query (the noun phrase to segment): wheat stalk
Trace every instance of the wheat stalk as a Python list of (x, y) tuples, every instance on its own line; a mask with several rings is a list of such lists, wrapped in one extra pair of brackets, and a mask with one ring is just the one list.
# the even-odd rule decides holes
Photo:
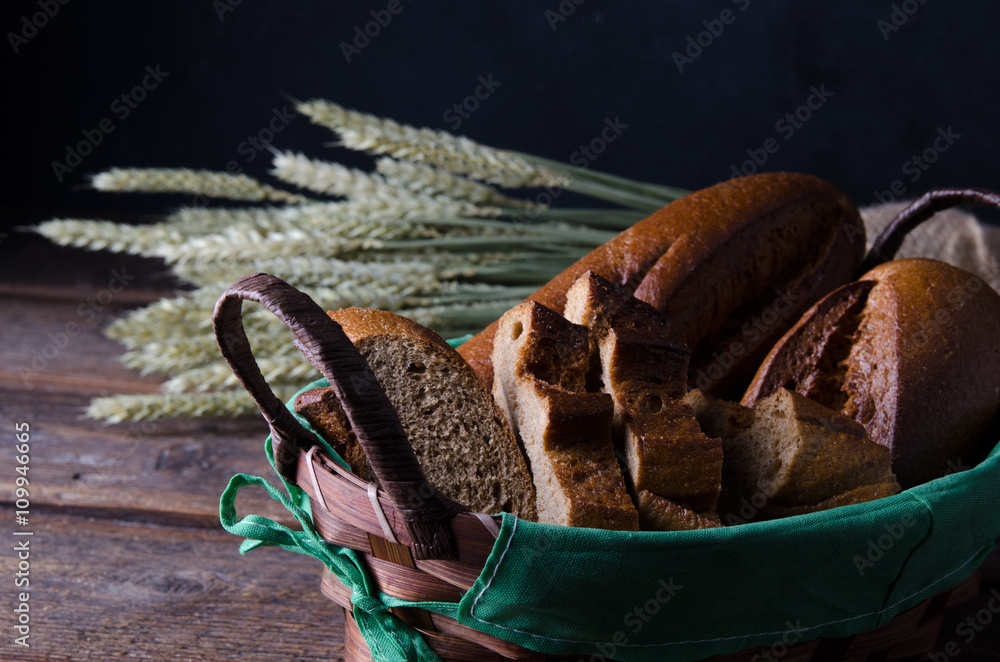
[[(187, 370), (166, 381), (161, 387), (166, 395), (189, 393), (211, 392), (219, 390), (235, 389), (241, 384), (226, 362), (220, 362)], [(299, 353), (281, 356), (258, 356), (255, 360), (267, 383), (308, 383), (320, 377), (315, 368)]]
[(327, 195), (350, 197), (365, 197), (370, 196), (393, 197), (396, 193), (396, 189), (386, 181), (382, 175), (346, 167), (337, 163), (309, 158), (304, 155), (290, 152), (278, 152), (272, 160), (272, 174), (279, 179), (296, 186)]
[(479, 144), (467, 138), (428, 129), (419, 129), (387, 119), (347, 109), (326, 100), (313, 100), (298, 104), (297, 109), (317, 124), (327, 127), (337, 133), (345, 147), (371, 153), (388, 155), (394, 158), (422, 162), (441, 167), (453, 172), (509, 188), (540, 186), (563, 186), (567, 178), (557, 171), (545, 166), (534, 166), (524, 159), (509, 152)]
[(120, 169), (116, 168), (94, 176), (91, 182), (93, 187), (100, 191), (163, 193), (181, 193), (212, 198), (253, 201), (275, 201), (295, 204), (307, 202), (307, 198), (268, 186), (248, 176), (202, 170), (180, 169)]
[[(212, 416), (223, 416), (234, 417), (250, 414), (258, 410), (247, 392), (240, 389), (212, 393), (178, 394), (120, 395), (95, 398), (91, 401), (85, 413), (87, 417), (111, 423), (168, 418)], [(298, 388), (292, 385), (271, 384), (272, 388), (280, 399), (288, 399)]]
[[(145, 373), (168, 375), (159, 395), (124, 395), (93, 399), (87, 415), (111, 422), (165, 417), (248, 414), (256, 409), (219, 354), (211, 321), (215, 300), (237, 277), (256, 272), (274, 273), (304, 292), (325, 310), (354, 306), (391, 309), (447, 336), (479, 330), (600, 243), (682, 192), (479, 144), (470, 139), (353, 111), (323, 100), (297, 104), (300, 111), (338, 134), (344, 146), (386, 156), (377, 160), (375, 172), (367, 172), (291, 151), (275, 152), (272, 174), (283, 183), (344, 200), (324, 201), (275, 188), (248, 176), (188, 169), (113, 169), (95, 176), (92, 183), (97, 190), (173, 193), (279, 205), (233, 208), (182, 207), (157, 224), (137, 226), (85, 219), (55, 219), (39, 225), (38, 231), (59, 244), (160, 256), (168, 260), (174, 273), (197, 286), (195, 290), (131, 312), (109, 325), (105, 334), (125, 344), (124, 364)], [(280, 398), (286, 399), (315, 373), (280, 320), (262, 306), (245, 306), (242, 321), (266, 379)], [(549, 206), (563, 188), (623, 205), (632, 209), (560, 209)], [(548, 187), (530, 201), (510, 196), (484, 181), (502, 188)]]
[(377, 159), (376, 169), (390, 185), (402, 188), (414, 194), (433, 197), (441, 195), (460, 200), (465, 200), (478, 205), (487, 205), (505, 208), (521, 209), (533, 207), (531, 202), (506, 196), (492, 187), (440, 168), (411, 161), (402, 161), (387, 157)]

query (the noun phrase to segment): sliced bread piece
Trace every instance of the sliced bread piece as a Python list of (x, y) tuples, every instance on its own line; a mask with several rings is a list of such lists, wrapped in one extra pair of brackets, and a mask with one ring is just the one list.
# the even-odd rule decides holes
[(511, 309), (501, 318), (494, 343), (492, 360), (495, 367), (494, 397), (521, 440), (529, 458), (536, 491), (539, 521), (552, 524), (620, 530), (638, 530), (638, 514), (627, 492), (611, 442), (613, 404), (610, 395), (584, 391), (590, 352), (586, 327), (572, 324), (556, 312), (533, 301), (527, 301)]
[(379, 384), (394, 407), (427, 479), (444, 495), (476, 512), (491, 514), (508, 512), (530, 520), (537, 519), (534, 491), (528, 465), (512, 431), (481, 380), (464, 359), (436, 333), (411, 320), (387, 311), (351, 308), (330, 312), (330, 317), (338, 322), (370, 366)]
[(576, 281), (567, 293), (566, 317), (571, 321), (589, 326), (592, 363), (600, 367), (599, 379), (590, 379), (612, 396), (615, 407), (614, 439), (616, 446), (625, 458), (634, 498), (638, 504), (638, 494), (644, 490), (698, 511), (711, 511), (715, 508), (721, 486), (722, 456), (721, 442), (704, 435), (690, 409), (677, 400), (685, 392), (689, 354), (687, 348), (668, 339), (669, 323), (665, 316), (648, 304), (635, 298), (626, 290), (589, 271)]
[(753, 421), (753, 411), (748, 407), (743, 406), (738, 403), (718, 399), (707, 395), (700, 390), (695, 389), (686, 393), (682, 398), (682, 402), (690, 407), (704, 433), (712, 437), (722, 439), (724, 444), (726, 439), (733, 439), (750, 427)]
[(638, 492), (638, 505), (640, 528), (646, 531), (675, 531), (713, 528), (717, 528), (722, 526), (719, 516), (713, 512), (703, 513), (698, 513), (686, 507), (645, 490)]
[(338, 398), (332, 387), (318, 387), (301, 393), (296, 399), (294, 406), (296, 413), (306, 419), (309, 423), (333, 448), (348, 465), (354, 473), (363, 479), (377, 485), (378, 481), (350, 424)]
[(682, 345), (668, 341), (670, 327), (668, 318), (647, 303), (636, 298), (626, 289), (588, 270), (579, 277), (568, 290), (564, 316), (570, 321), (587, 327), (589, 331), (590, 357), (590, 372), (588, 376), (588, 391), (602, 391), (602, 380), (599, 345), (611, 329), (626, 330), (643, 330), (667, 363), (662, 365), (670, 365), (670, 370), (658, 373), (652, 372), (647, 365), (633, 363), (623, 367), (630, 371), (640, 371), (634, 379), (643, 381), (660, 380), (672, 391), (682, 393), (685, 389), (690, 352)]
[[(807, 507), (817, 510), (897, 491), (899, 487), (891, 468), (891, 458), (888, 449), (870, 440), (862, 426), (855, 421), (792, 391), (780, 389), (754, 405), (750, 425), (734, 436), (722, 437), (725, 459), (723, 471), (723, 493), (719, 512), (740, 513), (743, 519), (763, 519), (769, 510), (773, 513), (790, 512), (789, 507)], [(731, 410), (732, 406), (724, 405), (723, 411)]]
[(837, 507), (867, 502), (897, 494), (900, 490), (900, 485), (896, 482), (887, 482), (860, 486), (815, 504), (805, 505), (783, 505), (776, 503), (768, 503), (761, 508), (758, 519), (775, 519), (825, 510)]

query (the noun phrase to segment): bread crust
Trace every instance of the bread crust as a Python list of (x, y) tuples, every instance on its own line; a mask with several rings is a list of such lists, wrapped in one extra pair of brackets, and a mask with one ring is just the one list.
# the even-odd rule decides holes
[[(912, 258), (887, 262), (864, 275), (858, 283), (841, 287), (813, 306), (770, 352), (743, 398), (743, 404), (752, 404), (780, 385), (809, 395), (810, 385), (825, 380), (837, 386), (812, 391), (812, 397), (862, 423), (873, 440), (891, 449), (894, 472), (904, 489), (979, 462), (995, 441), (986, 434), (1000, 411), (1000, 295), (975, 275), (934, 259)], [(843, 314), (844, 302), (860, 291), (865, 295), (857, 311), (842, 327), (838, 361), (815, 361), (804, 369), (799, 363), (812, 351), (807, 344), (838, 323), (831, 319)]]
[[(765, 173), (723, 182), (689, 195), (661, 209), (575, 263), (528, 298), (563, 313), (568, 288), (586, 271), (591, 271), (632, 292), (662, 310), (671, 306), (679, 293), (694, 292), (700, 299), (695, 307), (704, 317), (685, 319), (676, 333), (696, 352), (705, 341), (712, 345), (741, 341), (746, 357), (721, 370), (708, 386), (718, 390), (728, 385), (732, 375), (759, 359), (768, 341), (780, 336), (812, 301), (851, 278), (864, 251), (864, 232), (857, 209), (844, 194), (830, 184), (812, 176), (793, 173)], [(795, 306), (781, 312), (767, 333), (755, 338), (731, 338), (722, 325), (754, 298), (770, 299), (766, 291), (784, 287), (795, 297)], [(495, 322), (458, 349), (488, 385), (492, 383), (491, 347), (497, 326)], [(814, 238), (815, 248), (804, 265), (800, 259), (804, 247), (796, 242), (773, 242), (782, 229), (797, 223), (803, 227), (795, 234)], [(709, 289), (695, 283), (695, 279), (716, 280), (720, 269), (729, 274), (726, 287)], [(761, 270), (762, 255), (769, 265), (798, 264), (799, 270)], [(749, 288), (735, 287), (744, 280), (751, 282)], [(742, 318), (732, 325), (739, 331)]]
[(307, 420), (333, 448), (336, 453), (346, 462), (353, 472), (364, 480), (378, 485), (378, 481), (341, 405), (333, 388), (328, 386), (311, 389), (300, 394), (296, 399), (294, 405), (295, 412)]
[(329, 316), (340, 324), (347, 336), (353, 343), (362, 338), (380, 335), (386, 336), (415, 337), (437, 345), (443, 349), (455, 351), (441, 336), (432, 330), (408, 318), (388, 311), (377, 309), (351, 307), (329, 312)]

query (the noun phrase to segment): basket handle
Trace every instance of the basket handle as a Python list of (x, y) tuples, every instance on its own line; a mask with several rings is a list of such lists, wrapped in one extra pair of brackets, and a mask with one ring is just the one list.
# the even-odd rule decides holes
[(859, 275), (865, 274), (878, 265), (893, 259), (908, 233), (940, 211), (963, 204), (985, 206), (990, 206), (1000, 209), (1000, 195), (990, 190), (978, 188), (936, 188), (930, 190), (901, 211), (886, 227), (876, 239), (859, 269)]
[(287, 480), (295, 482), (298, 454), (307, 452), (315, 443), (313, 436), (300, 424), (267, 384), (253, 355), (242, 321), (242, 301), (247, 300), (263, 304), (294, 333), (294, 344), (327, 379), (336, 394), (380, 484), (403, 519), (412, 540), (413, 555), (417, 558), (455, 559), (455, 543), (448, 522), (457, 509), (427, 481), (395, 411), (367, 363), (341, 328), (311, 298), (277, 277), (262, 272), (240, 278), (222, 294), (215, 306), (213, 324), (220, 351), (265, 418), (271, 431), (277, 471)]

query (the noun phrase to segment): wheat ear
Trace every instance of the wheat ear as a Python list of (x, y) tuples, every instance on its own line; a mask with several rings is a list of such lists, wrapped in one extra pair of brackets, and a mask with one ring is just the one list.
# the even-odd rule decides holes
[(93, 176), (91, 183), (96, 190), (119, 192), (178, 193), (215, 198), (251, 201), (273, 201), (296, 204), (304, 203), (309, 200), (303, 196), (283, 191), (262, 183), (249, 176), (202, 170), (180, 169), (120, 169), (116, 168)]
[(506, 151), (479, 144), (467, 138), (425, 128), (419, 129), (387, 119), (347, 109), (326, 100), (313, 100), (298, 104), (297, 108), (315, 123), (327, 127), (339, 135), (344, 147), (434, 165), (459, 174), (509, 188), (541, 186), (562, 186), (568, 180), (563, 174), (549, 167), (533, 165), (523, 158)]
[(413, 194), (432, 196), (444, 195), (457, 200), (466, 200), (475, 204), (511, 208), (527, 208), (532, 206), (531, 202), (507, 196), (490, 186), (436, 167), (411, 161), (402, 161), (387, 157), (382, 157), (376, 163), (376, 169), (388, 183), (404, 189)]

